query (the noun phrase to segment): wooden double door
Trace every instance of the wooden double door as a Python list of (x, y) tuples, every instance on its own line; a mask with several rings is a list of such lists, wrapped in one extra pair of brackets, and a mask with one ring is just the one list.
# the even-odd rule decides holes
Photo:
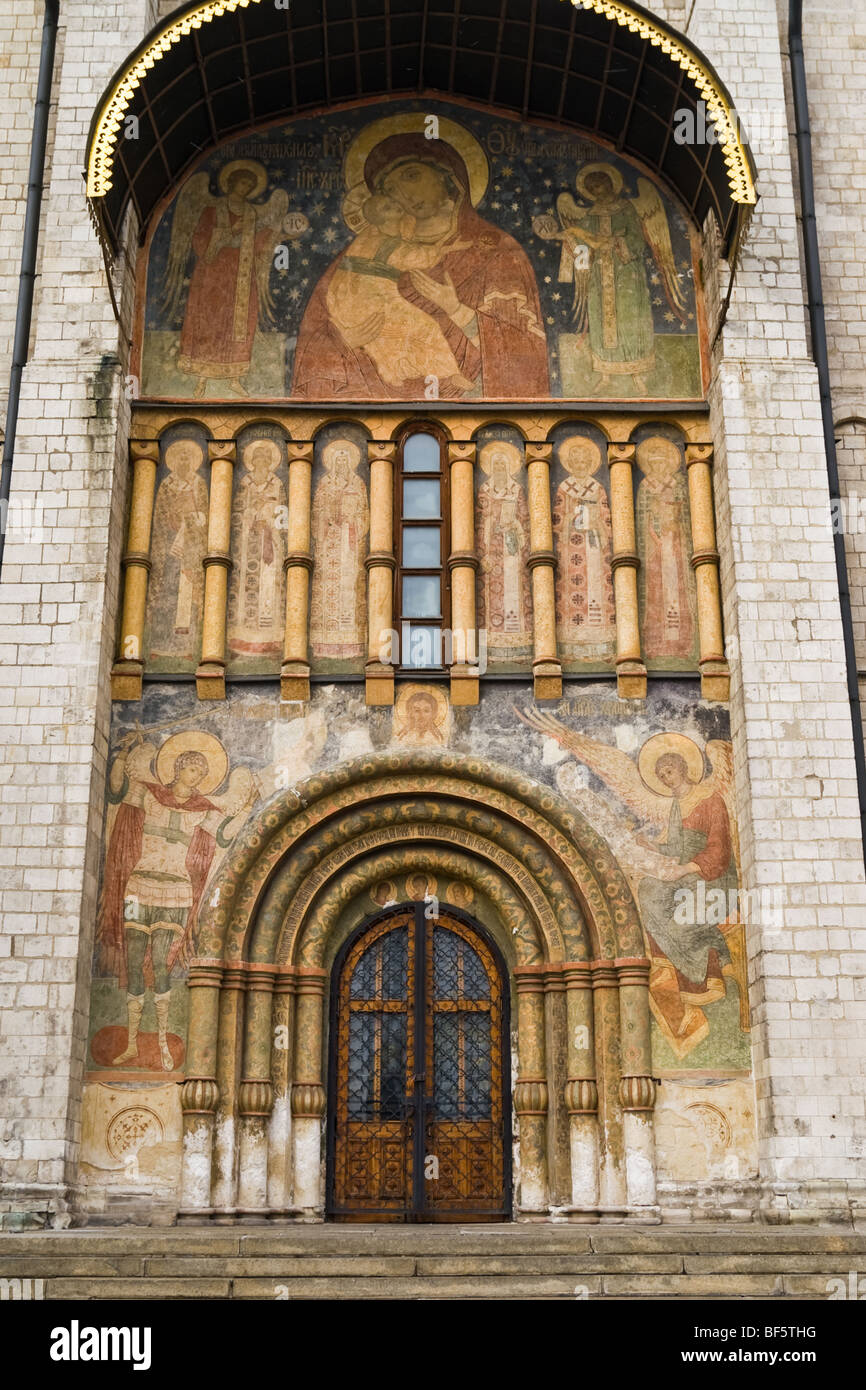
[(333, 1219), (398, 1221), (495, 1220), (510, 1217), (510, 1143), (508, 1013), (503, 971), (494, 945), (464, 913), (434, 904), (414, 903), (392, 908), (362, 927), (347, 944), (335, 965), (331, 1012), (328, 1144), (328, 1213)]

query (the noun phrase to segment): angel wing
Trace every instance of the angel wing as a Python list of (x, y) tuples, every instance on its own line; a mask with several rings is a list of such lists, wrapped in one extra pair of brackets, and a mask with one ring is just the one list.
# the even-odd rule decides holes
[(203, 211), (220, 200), (209, 192), (209, 176), (204, 171), (192, 176), (184, 185), (177, 198), (173, 217), (167, 262), (163, 281), (162, 308), (172, 316), (177, 312), (184, 294), (184, 284), (193, 236)]
[(705, 752), (713, 772), (706, 783), (709, 790), (719, 793), (723, 798), (727, 808), (733, 852), (738, 871), (740, 862), (738, 831), (735, 812), (733, 777), (733, 746), (729, 741), (714, 739), (707, 742)]
[(638, 194), (632, 201), (640, 221), (644, 236), (661, 275), (666, 295), (675, 313), (682, 321), (686, 308), (686, 302), (680, 286), (671, 243), (668, 219), (658, 191), (647, 179), (637, 178)]
[(564, 232), (559, 275), (559, 282), (574, 283), (574, 295), (572, 309), (572, 317), (578, 332), (583, 332), (587, 324), (591, 256), (580, 227), (581, 219), (585, 211), (566, 190), (558, 196), (556, 205), (559, 218)]
[(546, 736), (554, 739), (577, 759), (591, 769), (637, 817), (644, 821), (649, 821), (659, 828), (665, 828), (669, 821), (671, 802), (669, 798), (653, 792), (644, 785), (634, 760), (618, 749), (566, 728), (556, 717), (547, 711), (527, 710), (521, 712), (514, 707), (522, 721)]
[(269, 228), (272, 234), (262, 245), (257, 257), (256, 268), (261, 318), (274, 323), (274, 300), (270, 287), (270, 272), (273, 262), (274, 251), (280, 239), (289, 205), (288, 193), (284, 189), (276, 188), (265, 204), (255, 204), (257, 227), (265, 226)]

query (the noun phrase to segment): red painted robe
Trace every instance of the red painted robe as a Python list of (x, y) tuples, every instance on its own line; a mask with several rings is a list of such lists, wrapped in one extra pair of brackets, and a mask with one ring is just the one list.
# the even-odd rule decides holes
[[(481, 394), (489, 398), (547, 398), (550, 394), (547, 348), (534, 272), (523, 250), (513, 238), (479, 216), (467, 200), (461, 206), (456, 229), (437, 264), (425, 273), (444, 284), (450, 275), (460, 303), (475, 310), (478, 328), (477, 338), (468, 338), (443, 310), (416, 291), (409, 272), (403, 272), (397, 284), (400, 295), (432, 316), (446, 339), (463, 376), (478, 383)], [(362, 348), (350, 348), (331, 319), (327, 305), (328, 287), (344, 256), (351, 256), (351, 244), (322, 276), (305, 311), (299, 333), (294, 366), (293, 395), (307, 399), (370, 398), (422, 399), (426, 390), (423, 376), (391, 386), (382, 380), (371, 356)], [(463, 394), (456, 385), (449, 392), (457, 398)], [(443, 397), (450, 390), (440, 382)], [(467, 242), (471, 245), (448, 251)]]
[[(272, 233), (267, 226), (257, 231), (256, 210), (246, 203), (242, 214), (234, 215), (229, 211), (227, 198), (215, 206), (207, 208), (200, 217), (192, 242), (196, 260), (191, 279), (180, 340), (178, 364), (183, 372), (200, 377), (229, 379), (245, 375), (249, 371), (254, 337), (259, 317), (259, 300), (256, 262)], [(217, 238), (223, 243), (208, 260), (212, 244)]]
[[(141, 858), (145, 815), (145, 808), (123, 803), (118, 809), (106, 857), (105, 873), (97, 923), (97, 936), (100, 968), (104, 974), (116, 975), (119, 989), (125, 989), (127, 979), (124, 904), (127, 882)], [(192, 834), (185, 862), (192, 889), (192, 901), (183, 933), (172, 946), (168, 959), (169, 970), (176, 962), (186, 965), (191, 954), (192, 940), (199, 902), (209, 873), (215, 849), (215, 838), (198, 826)], [(169, 789), (160, 784), (145, 783), (145, 789), (161, 804), (177, 811), (207, 812), (219, 809), (204, 797), (194, 792), (185, 802), (178, 801)]]

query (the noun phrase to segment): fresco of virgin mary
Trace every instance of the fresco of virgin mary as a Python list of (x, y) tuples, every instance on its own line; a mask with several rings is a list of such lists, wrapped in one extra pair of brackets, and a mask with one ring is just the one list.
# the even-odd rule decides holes
[[(447, 138), (428, 139), (420, 130), (400, 130), (372, 143), (367, 131), (356, 142), (365, 158), (346, 156), (353, 239), (319, 280), (301, 321), (294, 364), (293, 395), (309, 399), (423, 399), (434, 377), (438, 396), (451, 399), (545, 397), (550, 395), (547, 347), (535, 277), (527, 255), (513, 238), (474, 210), (487, 188), (486, 160), (475, 140), (458, 126), (442, 121)], [(377, 122), (374, 130), (393, 130), (394, 120)]]

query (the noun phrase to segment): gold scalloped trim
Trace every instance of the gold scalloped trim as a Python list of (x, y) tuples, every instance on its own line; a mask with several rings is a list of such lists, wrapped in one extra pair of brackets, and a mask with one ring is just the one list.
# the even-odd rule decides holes
[[(754, 206), (757, 196), (746, 152), (739, 135), (732, 109), (710, 74), (691, 49), (619, 0), (570, 0), (575, 7), (593, 11), (648, 40), (680, 66), (694, 83), (706, 104), (709, 118), (716, 130), (727, 168), (732, 202)], [(142, 79), (179, 40), (214, 19), (256, 3), (261, 0), (209, 0), (182, 17), (169, 23), (121, 76), (102, 107), (87, 158), (87, 197), (100, 199), (111, 189), (115, 149), (125, 114)]]
[(706, 104), (709, 121), (714, 125), (727, 169), (732, 202), (753, 206), (757, 201), (757, 194), (746, 150), (740, 138), (736, 116), (725, 97), (719, 90), (716, 81), (693, 51), (666, 31), (661, 30), (647, 18), (637, 14), (629, 5), (613, 0), (570, 0), (575, 7), (595, 12), (649, 41), (682, 68), (695, 85)]
[(124, 115), (142, 79), (177, 42), (205, 24), (223, 15), (259, 2), (259, 0), (209, 0), (179, 19), (171, 22), (160, 32), (149, 46), (122, 74), (102, 107), (87, 159), (87, 197), (92, 198), (104, 197), (112, 186), (114, 154)]

